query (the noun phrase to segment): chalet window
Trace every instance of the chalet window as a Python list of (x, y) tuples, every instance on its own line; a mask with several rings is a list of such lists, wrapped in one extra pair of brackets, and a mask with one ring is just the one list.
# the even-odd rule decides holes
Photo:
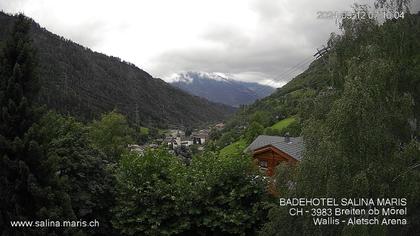
[(260, 161), (259, 162), (260, 167), (265, 168), (269, 167), (268, 166), (268, 165), (267, 161), (262, 160)]

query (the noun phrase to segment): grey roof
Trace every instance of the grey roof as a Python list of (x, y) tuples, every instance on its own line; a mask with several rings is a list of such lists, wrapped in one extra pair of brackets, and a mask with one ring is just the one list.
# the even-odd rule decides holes
[(297, 160), (301, 160), (304, 147), (303, 138), (301, 137), (290, 137), (290, 142), (285, 142), (285, 137), (277, 136), (260, 135), (244, 150), (247, 151), (253, 151), (262, 147), (269, 145), (271, 145), (282, 151), (286, 153)]

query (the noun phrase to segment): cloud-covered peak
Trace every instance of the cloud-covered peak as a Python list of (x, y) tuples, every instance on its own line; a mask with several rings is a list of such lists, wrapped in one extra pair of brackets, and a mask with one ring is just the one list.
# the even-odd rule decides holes
[(218, 72), (214, 72), (208, 73), (210, 72), (187, 71), (189, 72), (182, 72), (173, 74), (169, 77), (164, 79), (168, 82), (178, 82), (191, 83), (195, 80), (211, 80), (227, 82), (232, 79), (228, 77), (228, 74)]
[(234, 76), (218, 72), (197, 72), (192, 71), (188, 72), (185, 72), (173, 75), (170, 82), (175, 86), (185, 91), (194, 95), (203, 97), (211, 101), (217, 102), (236, 107), (243, 104), (249, 104), (272, 93), (275, 89), (272, 87), (254, 83), (239, 81), (234, 79)]

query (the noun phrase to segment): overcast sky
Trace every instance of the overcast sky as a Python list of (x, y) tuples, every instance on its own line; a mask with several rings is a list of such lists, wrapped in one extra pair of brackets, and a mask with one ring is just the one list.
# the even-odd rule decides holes
[[(321, 47), (333, 31), (339, 32), (335, 20), (321, 20), (316, 18), (318, 11), (338, 11), (349, 10), (354, 1), (350, 0), (196, 0), (70, 0), (0, 0), (0, 9), (9, 13), (23, 12), (48, 30), (102, 53), (119, 57), (133, 63), (153, 76), (169, 80), (174, 73), (189, 71), (217, 72), (229, 74), (240, 80), (251, 81), (280, 86), (306, 68), (317, 48)], [(358, 3), (370, 2), (373, 0), (359, 0)]]

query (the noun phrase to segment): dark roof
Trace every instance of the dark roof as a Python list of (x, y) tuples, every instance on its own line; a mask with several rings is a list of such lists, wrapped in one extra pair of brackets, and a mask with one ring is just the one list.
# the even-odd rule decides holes
[(297, 160), (301, 160), (304, 147), (303, 138), (301, 137), (290, 137), (290, 142), (285, 142), (285, 137), (279, 136), (274, 136), (260, 135), (244, 150), (247, 151), (253, 151), (257, 149), (261, 148), (265, 146), (271, 145), (280, 150), (286, 153)]
[(191, 137), (199, 138), (203, 138), (204, 139), (208, 138), (208, 135), (206, 134), (193, 134), (195, 135), (191, 135)]

